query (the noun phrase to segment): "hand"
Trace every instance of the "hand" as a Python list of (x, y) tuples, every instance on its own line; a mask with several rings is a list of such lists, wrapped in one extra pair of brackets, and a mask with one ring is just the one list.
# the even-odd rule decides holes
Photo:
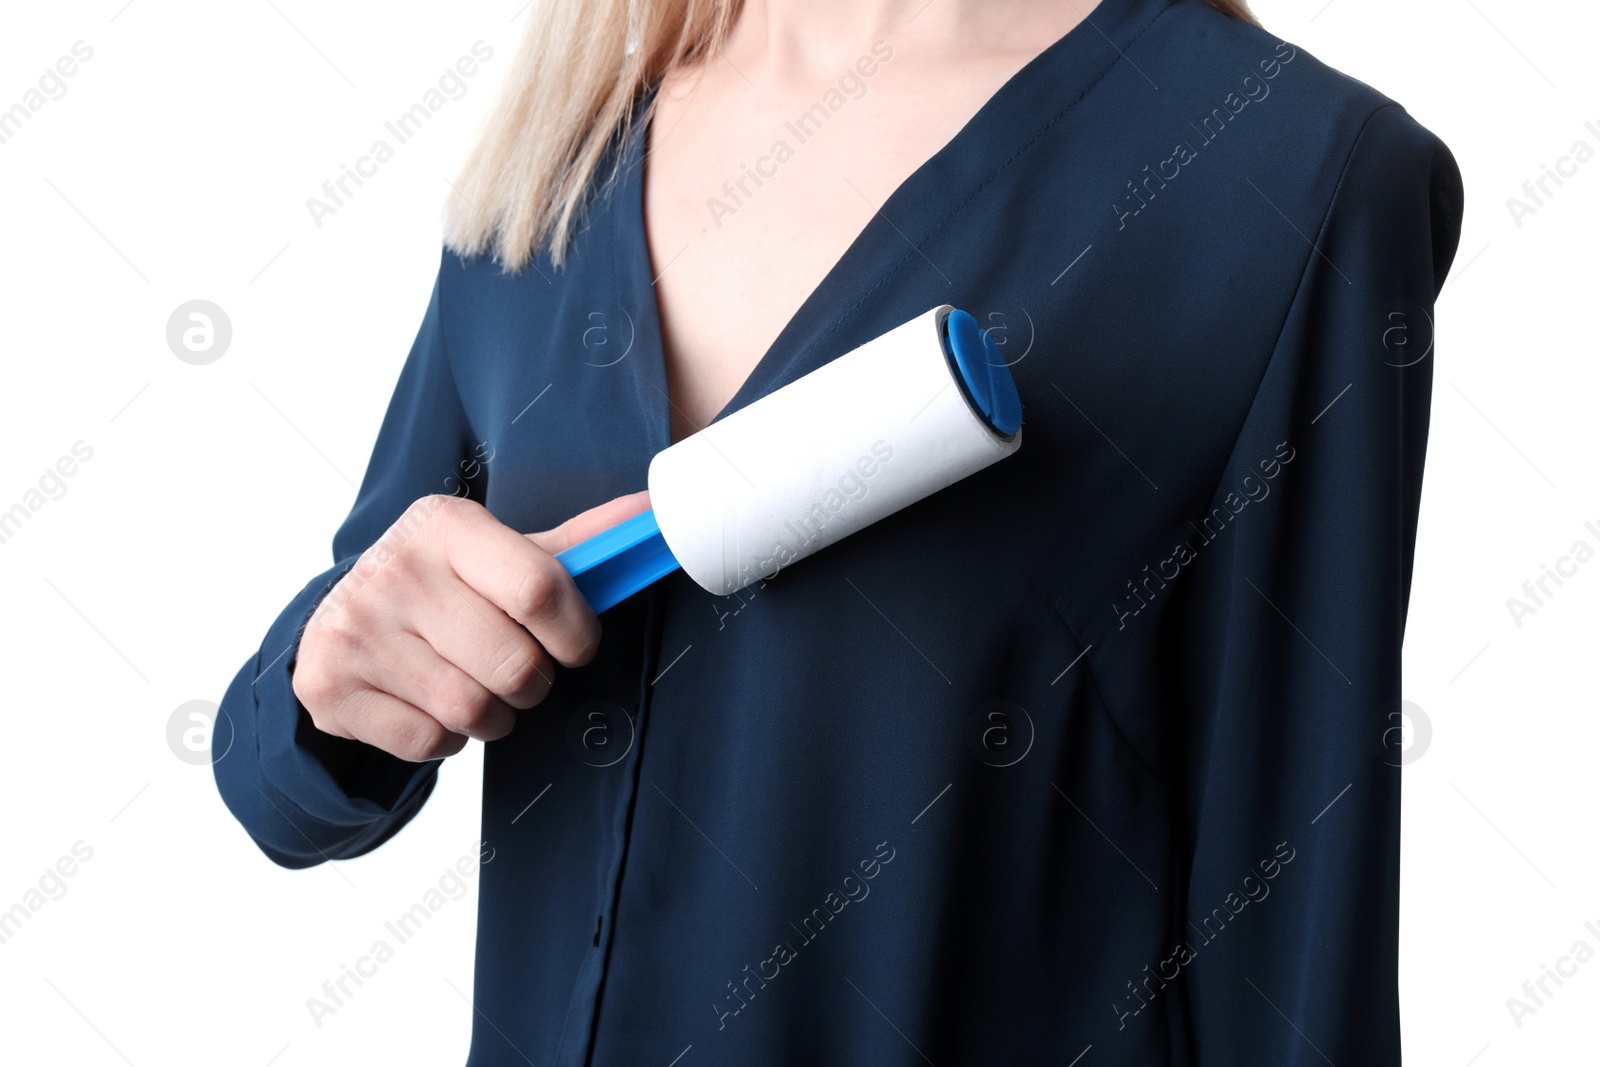
[(470, 738), (494, 741), (513, 730), (517, 710), (535, 707), (549, 692), (556, 664), (576, 667), (591, 661), (598, 646), (601, 624), (554, 554), (648, 508), (646, 491), (615, 499), (578, 515), (552, 530), (524, 535), (500, 523), (481, 504), (454, 496), (434, 495), (417, 501), (325, 596), (301, 636), (292, 678), (293, 689), (317, 729), (334, 736), (362, 741), (407, 761), (418, 762), (458, 754)]

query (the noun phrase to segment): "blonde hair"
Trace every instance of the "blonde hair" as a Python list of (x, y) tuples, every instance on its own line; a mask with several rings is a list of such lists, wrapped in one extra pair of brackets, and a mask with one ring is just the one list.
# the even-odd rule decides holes
[[(519, 272), (539, 249), (547, 246), (554, 266), (564, 261), (595, 170), (613, 139), (628, 134), (638, 96), (667, 72), (696, 63), (723, 44), (744, 0), (535, 0), (525, 36), (483, 132), (462, 169), (444, 211), (444, 244), (459, 254), (471, 257), (491, 250), (506, 272)], [(1245, 0), (1205, 0), (1221, 12), (1258, 25)]]

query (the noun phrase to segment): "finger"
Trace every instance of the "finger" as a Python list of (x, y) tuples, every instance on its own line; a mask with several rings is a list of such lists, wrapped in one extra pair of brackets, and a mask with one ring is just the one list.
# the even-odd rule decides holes
[(551, 530), (524, 535), (552, 556), (647, 510), (650, 506), (648, 491), (641, 491), (613, 499), (577, 515)]
[(361, 675), (372, 687), (422, 711), (451, 732), (486, 741), (507, 736), (515, 724), (515, 711), (465, 672), (439, 655), (429, 644), (416, 634), (398, 630), (385, 638)]
[(565, 568), (531, 540), (501, 523), (481, 506), (455, 508), (446, 536), (448, 560), (457, 575), (469, 586), (526, 629), (561, 665), (579, 666), (591, 659), (599, 643), (600, 627), (592, 609)]
[(342, 727), (351, 737), (410, 762), (423, 762), (455, 755), (463, 749), (469, 739), (465, 734), (451, 732), (436, 719), (416, 707), (385, 692), (368, 689), (345, 708), (341, 718)]
[(534, 707), (549, 693), (553, 680), (554, 662), (529, 632), (500, 609), (457, 578), (450, 577), (445, 585), (448, 591), (438, 590), (427, 610), (415, 613), (411, 622), (419, 637), (430, 645), (435, 652), (476, 680), (480, 685), (516, 710)]

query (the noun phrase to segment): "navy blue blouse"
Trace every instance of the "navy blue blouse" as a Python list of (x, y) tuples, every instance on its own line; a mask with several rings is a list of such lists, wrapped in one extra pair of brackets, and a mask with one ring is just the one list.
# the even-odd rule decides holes
[[(1398, 1064), (1399, 666), (1431, 394), (1432, 307), (1458, 244), (1463, 188), (1450, 151), (1394, 101), (1200, 0), (1104, 0), (1089, 19), (1041, 52), (895, 191), (781, 332), (724, 412), (732, 411), (939, 303), (974, 312), (1011, 361), (1027, 420), (1018, 454), (732, 597), (711, 596), (677, 573), (605, 614), (603, 649), (485, 752), (479, 923), (471, 1065), (922, 1064), (1249, 1065)], [(447, 253), (352, 511), (333, 539), (334, 564), (291, 600), (222, 703), (239, 737), (214, 768), (223, 799), (269, 858), (291, 868), (365, 853), (395, 834), (424, 804), (440, 770), (317, 733), (291, 690), (292, 647), (314, 604), (414, 499), (465, 492), (517, 530), (536, 531), (644, 484), (649, 457), (670, 443), (664, 365), (643, 222), (639, 127), (614, 142), (619, 177), (597, 191), (568, 263), (504, 275), (492, 261)]]

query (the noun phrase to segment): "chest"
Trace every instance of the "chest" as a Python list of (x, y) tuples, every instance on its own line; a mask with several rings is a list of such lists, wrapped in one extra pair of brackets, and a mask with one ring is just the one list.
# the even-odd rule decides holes
[(939, 102), (922, 101), (923, 121), (908, 124), (895, 114), (913, 80), (909, 75), (892, 85), (882, 65), (859, 97), (823, 92), (814, 103), (801, 96), (779, 101), (711, 72), (690, 87), (667, 80), (659, 92), (648, 132), (648, 154), (643, 177), (644, 217), (666, 366), (674, 442), (706, 425), (725, 407), (809, 295), (828, 274), (895, 188), (954, 135), (994, 88), (1000, 69), (944, 88)]

